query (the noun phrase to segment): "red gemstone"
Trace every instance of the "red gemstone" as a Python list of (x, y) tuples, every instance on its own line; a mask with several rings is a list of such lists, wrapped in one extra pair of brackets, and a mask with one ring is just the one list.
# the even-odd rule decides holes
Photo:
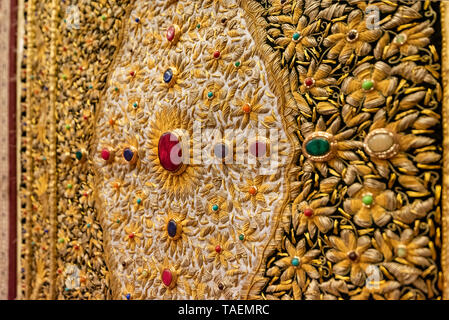
[(135, 74), (134, 70), (133, 72), (132, 70), (130, 73), (131, 76), (134, 76)]
[(135, 235), (133, 234), (135, 233), (131, 233), (130, 235), (129, 233), (129, 238), (132, 239), (133, 239)]
[(88, 196), (88, 193), (86, 193), (82, 194), (86, 197)]
[(159, 140), (158, 147), (158, 154), (160, 162), (162, 167), (167, 170), (173, 172), (177, 171), (182, 165), (182, 151), (180, 142), (177, 136), (169, 132), (162, 134)]
[(266, 144), (263, 142), (262, 142), (259, 141), (255, 142), (250, 145), (250, 151), (253, 156), (258, 157), (265, 155), (266, 153)]
[(175, 37), (175, 28), (174, 26), (170, 26), (167, 30), (166, 37), (168, 41), (173, 41), (173, 40)]
[(220, 51), (215, 51), (213, 55), (215, 59), (218, 59), (220, 56)]
[(163, 282), (166, 287), (167, 285), (167, 287), (171, 285), (173, 278), (172, 272), (168, 269), (164, 269), (162, 273), (162, 282)]
[(109, 160), (110, 156), (110, 152), (106, 149), (104, 149), (101, 151), (101, 155), (102, 159), (106, 161)]
[(309, 208), (304, 210), (304, 215), (307, 217), (311, 217), (313, 214), (313, 210)]
[(221, 246), (219, 245), (218, 244), (215, 248), (215, 251), (218, 253), (220, 253), (222, 250)]
[(314, 85), (314, 79), (309, 77), (310, 78), (306, 78), (304, 84), (308, 87), (310, 87)]

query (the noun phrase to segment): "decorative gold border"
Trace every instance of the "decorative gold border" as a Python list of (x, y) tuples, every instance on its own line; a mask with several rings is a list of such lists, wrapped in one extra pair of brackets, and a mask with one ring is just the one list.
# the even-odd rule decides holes
[(442, 115), (443, 119), (442, 123), (443, 127), (443, 170), (442, 193), (442, 222), (442, 239), (441, 262), (443, 277), (443, 300), (449, 300), (449, 256), (448, 252), (449, 248), (449, 201), (449, 132), (449, 90), (448, 86), (449, 74), (449, 54), (448, 49), (449, 29), (446, 27), (449, 22), (449, 3), (443, 0), (440, 5), (441, 19), (442, 49), (442, 67), (441, 71), (443, 84), (443, 96)]
[[(124, 16), (124, 22), (121, 28), (118, 40), (117, 50), (115, 52), (108, 70), (104, 88), (101, 93), (97, 108), (94, 115), (94, 123), (98, 123), (98, 120), (103, 109), (103, 97), (104, 97), (112, 76), (112, 71), (116, 66), (121, 57), (120, 50), (123, 40), (125, 32), (128, 28), (130, 15), (135, 5), (135, 1), (128, 4), (126, 9), (126, 13)], [(109, 270), (113, 270), (112, 265), (114, 253), (109, 250), (111, 240), (106, 228), (103, 231), (103, 245), (105, 262)], [(109, 272), (109, 287), (112, 293), (112, 297), (107, 296), (107, 299), (119, 299), (120, 295), (120, 288), (117, 284), (121, 283), (116, 279), (114, 272)], [(104, 226), (106, 221), (104, 215), (107, 211), (104, 209), (102, 200), (98, 192), (94, 192), (95, 203), (95, 207), (98, 213), (99, 221), (102, 226)], [(98, 156), (97, 152), (91, 152), (98, 150), (99, 141), (95, 130), (91, 138), (92, 143), (90, 155), (93, 156)], [(93, 169), (95, 185), (100, 185), (101, 177), (100, 169), (93, 165)], [(111, 157), (116, 155), (111, 152)]]
[(283, 179), (286, 183), (280, 206), (274, 210), (273, 214), (275, 217), (272, 232), (265, 246), (260, 249), (260, 257), (256, 268), (248, 277), (242, 291), (241, 299), (257, 299), (263, 286), (267, 283), (268, 279), (264, 277), (266, 259), (281, 245), (282, 235), (284, 228), (288, 227), (290, 211), (289, 204), (290, 200), (294, 198), (294, 191), (291, 184), (291, 180), (293, 176), (291, 172), (295, 165), (295, 161), (299, 155), (300, 151), (299, 141), (295, 136), (295, 126), (297, 127), (296, 120), (294, 116), (297, 108), (289, 89), (288, 72), (285, 68), (281, 68), (281, 61), (279, 55), (269, 46), (265, 43), (267, 22), (263, 17), (264, 8), (260, 4), (253, 0), (238, 0), (238, 4), (244, 11), (244, 15), (250, 32), (256, 44), (256, 49), (257, 53), (264, 63), (266, 69), (270, 76), (268, 78), (270, 88), (279, 98), (278, 104), (283, 126), (288, 138), (291, 149)]
[[(31, 216), (32, 208), (31, 197), (33, 190), (32, 178), (33, 176), (33, 167), (32, 146), (30, 142), (26, 148), (25, 156), (26, 160), (26, 173), (27, 177), (26, 184), (26, 202), (25, 209), (27, 213), (25, 228), (26, 233), (25, 240), (25, 284), (25, 299), (29, 299), (31, 295), (31, 282), (33, 277), (31, 268), (32, 250), (31, 241), (28, 241), (31, 235), (32, 223)], [(27, 106), (26, 113), (26, 137), (29, 142), (32, 138), (32, 120), (33, 118), (31, 102), (32, 96), (32, 62), (31, 58), (34, 53), (34, 39), (35, 35), (34, 28), (35, 27), (34, 20), (34, 12), (36, 11), (35, 0), (29, 0), (26, 11), (27, 13), (26, 34), (27, 38), (26, 61), (26, 102)]]

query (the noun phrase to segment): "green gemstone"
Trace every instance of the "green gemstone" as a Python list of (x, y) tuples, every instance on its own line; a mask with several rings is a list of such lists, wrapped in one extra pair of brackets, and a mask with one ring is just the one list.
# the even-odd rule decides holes
[(64, 75), (61, 77), (65, 80), (67, 80), (67, 76), (65, 75)]
[(89, 224), (88, 222), (87, 227), (90, 228), (91, 226), (90, 222)]
[(243, 241), (245, 238), (244, 234), (240, 234), (239, 236), (239, 240)]
[(141, 204), (142, 200), (143, 199), (138, 198), (137, 200), (137, 204)]
[(60, 243), (63, 243), (65, 241), (63, 240), (65, 239), (62, 238), (58, 239), (59, 244)]
[(368, 206), (372, 204), (373, 202), (373, 196), (371, 195), (366, 195), (362, 197), (362, 200), (363, 204), (367, 205)]
[(329, 152), (330, 148), (330, 144), (329, 141), (323, 138), (315, 138), (311, 140), (306, 144), (306, 152), (313, 156), (320, 156), (324, 155)]
[(137, 102), (134, 102), (133, 105), (134, 108), (137, 108), (138, 106)]
[(295, 32), (292, 37), (294, 41), (296, 41), (300, 38), (300, 34), (297, 32)]
[(374, 84), (375, 83), (371, 80), (364, 80), (362, 84), (362, 88), (365, 90), (371, 90), (373, 88)]
[(406, 256), (407, 252), (406, 248), (404, 248), (400, 247), (399, 249), (398, 247), (397, 253), (398, 257), (403, 258)]
[(113, 89), (117, 92), (119, 90), (118, 87), (116, 87)]
[(209, 91), (207, 95), (210, 100), (214, 95), (213, 92)]
[(118, 219), (117, 218), (116, 223), (120, 223), (120, 220)]
[(242, 62), (239, 61), (235, 62), (235, 67), (240, 67), (241, 63)]
[(195, 27), (199, 29), (201, 26), (200, 24), (196, 24), (198, 25)]
[(72, 189), (73, 185), (72, 187), (72, 184), (68, 184), (67, 187), (68, 189)]
[(76, 158), (77, 160), (81, 160), (83, 156), (82, 152), (81, 151), (77, 151), (76, 154)]
[(71, 126), (67, 124), (65, 127), (66, 130), (68, 130), (72, 127)]
[(217, 204), (214, 204), (212, 207), (213, 211), (218, 211), (219, 207)]
[(396, 42), (399, 44), (403, 44), (405, 41), (405, 36), (403, 35), (398, 35), (396, 38)]
[(299, 260), (299, 259), (295, 257), (295, 259), (294, 257), (291, 261), (291, 264), (296, 267), (297, 266), (298, 266), (300, 261)]
[(91, 89), (94, 87), (91, 85), (89, 85), (88, 88)]
[(106, 20), (106, 16), (104, 15), (101, 17), (104, 22)]

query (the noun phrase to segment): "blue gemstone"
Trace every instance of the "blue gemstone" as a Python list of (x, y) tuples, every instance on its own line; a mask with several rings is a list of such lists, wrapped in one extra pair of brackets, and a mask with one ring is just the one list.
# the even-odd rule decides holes
[(170, 68), (168, 69), (164, 72), (163, 79), (165, 83), (169, 83), (173, 78), (173, 72)]
[(125, 149), (123, 153), (123, 155), (126, 161), (131, 161), (134, 155), (133, 151), (132, 151), (129, 149)]
[(139, 23), (140, 21), (139, 17), (138, 19), (137, 17), (135, 20), (136, 23)]
[(127, 294), (126, 295), (127, 300), (130, 300), (131, 295), (129, 293)]
[(177, 225), (175, 221), (174, 220), (170, 220), (167, 225), (167, 230), (168, 234), (170, 237), (174, 237), (176, 235), (177, 231)]

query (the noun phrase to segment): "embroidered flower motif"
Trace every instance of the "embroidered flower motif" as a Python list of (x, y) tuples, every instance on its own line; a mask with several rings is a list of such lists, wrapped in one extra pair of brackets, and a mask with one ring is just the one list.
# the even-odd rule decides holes
[(351, 198), (344, 201), (344, 210), (354, 216), (354, 222), (358, 225), (366, 228), (371, 226), (373, 222), (379, 226), (384, 226), (390, 221), (391, 217), (390, 212), (396, 209), (396, 196), (394, 192), (390, 190), (386, 190), (385, 184), (379, 182), (368, 178), (363, 185), (359, 183), (352, 184), (348, 189), (348, 194)]
[(126, 243), (127, 248), (132, 249), (130, 250), (135, 250), (136, 246), (140, 246), (143, 235), (142, 230), (143, 232), (143, 230), (142, 226), (135, 222), (133, 222), (124, 227), (124, 231), (125, 235), (124, 235), (123, 239)]
[(229, 262), (235, 260), (235, 258), (231, 251), (234, 249), (234, 244), (229, 238), (229, 234), (225, 233), (219, 233), (215, 236), (211, 236), (208, 244), (206, 247), (208, 253), (207, 258), (210, 261), (214, 263), (215, 268), (219, 268), (223, 267), (228, 270)]
[(189, 83), (185, 81), (189, 76), (189, 72), (187, 69), (188, 61), (184, 59), (182, 55), (173, 53), (169, 53), (169, 56), (157, 65), (157, 70), (156, 72), (160, 74), (160, 78), (156, 79), (156, 81), (159, 81), (156, 87), (156, 91), (158, 94), (159, 100), (167, 99), (168, 98), (172, 99), (174, 94), (179, 94), (185, 89), (189, 87)]
[(382, 260), (382, 254), (371, 247), (371, 239), (367, 236), (362, 236), (357, 239), (352, 231), (348, 230), (342, 230), (340, 238), (330, 235), (329, 240), (333, 248), (326, 252), (326, 256), (331, 262), (335, 263), (333, 266), (333, 272), (339, 275), (344, 276), (350, 273), (350, 281), (355, 285), (359, 286), (363, 284), (365, 280), (367, 267), (373, 264), (378, 263)]
[(327, 129), (323, 118), (321, 116), (315, 124), (308, 122), (301, 123), (301, 132), (304, 136), (303, 147), (303, 152), (308, 158), (307, 162), (310, 168), (317, 168), (323, 176), (327, 177), (328, 171), (328, 166), (334, 169), (338, 172), (342, 172), (346, 166), (344, 161), (354, 161), (360, 159), (353, 150), (362, 147), (363, 143), (358, 141), (352, 140), (352, 137), (356, 131), (355, 127), (341, 131), (341, 119), (337, 116)]
[(348, 62), (350, 57), (354, 53), (358, 56), (364, 56), (368, 54), (372, 48), (369, 43), (376, 41), (381, 37), (383, 31), (379, 28), (375, 28), (369, 29), (364, 18), (362, 13), (358, 10), (357, 14), (350, 14), (347, 23), (341, 22), (335, 23), (332, 27), (332, 35), (325, 38), (323, 43), (325, 47), (330, 47), (327, 56), (332, 59), (338, 58), (339, 62), (343, 64)]
[(318, 64), (314, 58), (311, 62), (307, 71), (300, 67), (299, 74), (299, 78), (301, 85), (299, 89), (302, 94), (310, 92), (314, 97), (329, 97), (329, 91), (328, 86), (336, 83), (336, 79), (329, 76), (332, 70), (331, 65), (322, 64)]
[(257, 127), (258, 123), (263, 121), (259, 120), (260, 116), (269, 112), (271, 108), (263, 105), (261, 100), (265, 93), (259, 88), (254, 89), (256, 90), (251, 89), (247, 90), (245, 95), (243, 99), (237, 98), (232, 102), (235, 107), (234, 111), (231, 113), (231, 117), (239, 117), (240, 119), (237, 124), (242, 129), (246, 128), (249, 124), (251, 128), (252, 127)]
[[(255, 79), (258, 74), (257, 66), (255, 60), (251, 58), (254, 56), (254, 50), (246, 50), (241, 56), (237, 54), (233, 56), (234, 60), (229, 62), (226, 68), (225, 73), (227, 79), (232, 79), (237, 76), (240, 80), (251, 79)], [(237, 51), (240, 49), (236, 48), (235, 50)]]
[(297, 212), (293, 220), (293, 225), (296, 226), (296, 234), (298, 235), (302, 234), (307, 230), (312, 238), (315, 236), (317, 228), (322, 234), (328, 231), (332, 228), (333, 220), (328, 216), (335, 212), (336, 208), (334, 207), (326, 207), (329, 201), (329, 196), (325, 196), (320, 198), (308, 201), (301, 201), (297, 206)]
[(266, 206), (266, 201), (265, 196), (271, 192), (271, 189), (269, 184), (264, 183), (264, 176), (258, 176), (253, 179), (246, 179), (246, 183), (238, 187), (241, 192), (242, 196), (240, 200), (242, 202), (251, 201), (253, 208), (257, 206), (258, 203), (261, 206)]
[(233, 53), (230, 44), (228, 44), (228, 38), (221, 37), (215, 41), (214, 46), (207, 48), (207, 52), (204, 56), (204, 61), (206, 69), (212, 73), (216, 72), (219, 66), (224, 72), (226, 65), (232, 61), (232, 57)]
[[(418, 112), (411, 113), (396, 121), (388, 123), (386, 117), (386, 110), (380, 109), (374, 117), (373, 122), (365, 139), (365, 149), (371, 157), (371, 161), (375, 164), (377, 169), (382, 177), (388, 177), (390, 172), (390, 164), (395, 167), (401, 172), (410, 175), (416, 174), (418, 170), (408, 156), (407, 152), (411, 149), (416, 149), (431, 145), (435, 139), (419, 135), (409, 134), (404, 132), (413, 126), (415, 122), (420, 121)], [(427, 162), (440, 159), (435, 157), (433, 153), (423, 153), (417, 158)]]
[(429, 244), (429, 238), (425, 236), (421, 236), (415, 237), (414, 233), (412, 229), (405, 229), (399, 236), (391, 230), (386, 230), (385, 233), (387, 237), (387, 241), (392, 245), (394, 255), (398, 258), (405, 264), (409, 264), (421, 267), (430, 267), (430, 258), (432, 255), (431, 251), (428, 246)]
[(275, 262), (275, 265), (279, 267), (283, 271), (280, 277), (280, 281), (285, 282), (294, 278), (297, 282), (300, 288), (304, 288), (307, 280), (307, 276), (313, 279), (318, 279), (320, 276), (316, 268), (312, 264), (314, 258), (318, 255), (320, 251), (316, 249), (310, 250), (306, 250), (306, 243), (305, 239), (301, 239), (296, 245), (296, 248), (286, 237), (285, 246), (288, 256), (285, 257)]
[[(282, 27), (283, 34), (281, 34), (278, 38), (274, 40), (276, 44), (284, 48), (283, 56), (282, 56), (285, 63), (289, 63), (294, 56), (300, 61), (304, 61), (304, 53), (307, 48), (313, 47), (317, 45), (317, 41), (312, 35), (315, 31), (316, 27), (316, 23), (309, 24), (305, 16), (301, 16), (298, 21), (294, 25), (288, 24), (283, 24)], [(274, 36), (279, 33), (276, 29), (272, 29), (267, 32), (271, 33), (270, 35)]]
[(408, 56), (413, 55), (418, 53), (420, 49), (426, 46), (430, 43), (430, 36), (434, 33), (434, 29), (430, 25), (430, 21), (426, 21), (422, 23), (408, 29), (402, 31), (395, 36), (384, 53), (383, 58), (386, 59), (390, 57), (399, 52), (404, 56)]
[(196, 223), (194, 220), (188, 219), (186, 214), (177, 214), (170, 211), (160, 223), (156, 229), (160, 232), (161, 236), (159, 237), (160, 243), (164, 246), (164, 250), (172, 255), (179, 252), (182, 253), (186, 244), (188, 243), (188, 237), (191, 231), (189, 227), (195, 225)]
[(347, 95), (346, 98), (346, 102), (357, 107), (361, 105), (365, 108), (375, 108), (385, 103), (386, 98), (393, 94), (397, 86), (397, 79), (390, 76), (391, 72), (391, 67), (382, 61), (379, 61), (372, 65), (368, 63), (364, 63), (359, 66), (353, 71), (354, 77), (350, 77), (344, 80), (342, 87), (342, 92)]

